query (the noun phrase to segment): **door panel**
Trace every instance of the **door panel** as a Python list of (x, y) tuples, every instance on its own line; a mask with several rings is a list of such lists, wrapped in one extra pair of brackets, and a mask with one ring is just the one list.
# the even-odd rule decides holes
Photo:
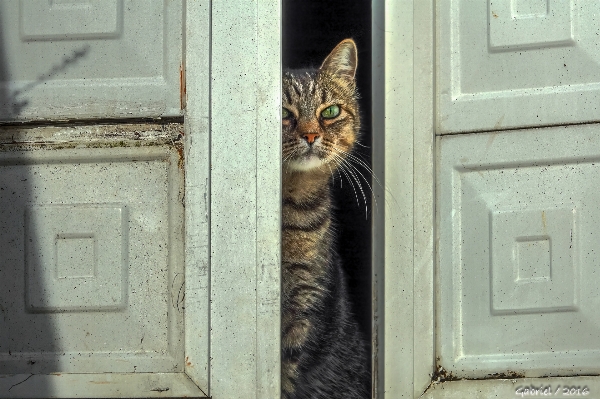
[(182, 115), (183, 89), (180, 73), (182, 69), (182, 3), (174, 1), (133, 1), (121, 0), (101, 1), (97, 0), (73, 1), (20, 0), (0, 3), (0, 110), (0, 120), (22, 120), (92, 118), (122, 118), (176, 116)]
[[(378, 397), (411, 397), (440, 398), (540, 396), (595, 396), (600, 385), (599, 377), (583, 377), (576, 374), (600, 374), (597, 365), (599, 344), (595, 266), (598, 251), (597, 166), (600, 159), (598, 125), (544, 127), (552, 121), (590, 111), (577, 101), (563, 105), (570, 88), (549, 84), (540, 90), (527, 86), (530, 82), (493, 76), (494, 62), (485, 64), (470, 56), (478, 52), (457, 40), (463, 32), (471, 35), (481, 57), (499, 60), (511, 52), (501, 46), (517, 46), (531, 58), (528, 67), (540, 70), (536, 85), (546, 84), (544, 69), (565, 44), (559, 33), (547, 39), (548, 49), (537, 50), (545, 22), (520, 25), (518, 34), (531, 35), (530, 42), (494, 41), (495, 51), (488, 51), (488, 4), (472, 1), (377, 1), (382, 18), (374, 22), (374, 36), (385, 44), (373, 47), (386, 50), (374, 57), (374, 65), (385, 66), (385, 72), (375, 79), (374, 99), (383, 102), (374, 107), (376, 126), (374, 163), (387, 185), (378, 195), (395, 201), (375, 225), (380, 258), (378, 304), (375, 322), (382, 332), (378, 337)], [(485, 87), (486, 81), (475, 82), (482, 96), (461, 97), (461, 78), (474, 80), (487, 75), (500, 90)], [(532, 20), (544, 12), (534, 8), (541, 2), (512, 1), (517, 13), (528, 14)], [(581, 19), (580, 2), (570, 10), (574, 28)], [(538, 120), (530, 117), (543, 105), (550, 108)], [(502, 131), (508, 127), (536, 125), (537, 129)], [(545, 62), (533, 63), (534, 53), (548, 56)], [(411, 251), (400, 253), (397, 242), (405, 243)], [(564, 33), (564, 27), (554, 18), (552, 27)], [(494, 130), (486, 133), (452, 134), (484, 129)], [(563, 2), (543, 2), (547, 7), (561, 6)], [(533, 95), (524, 97), (516, 82)], [(427, 315), (436, 315), (433, 324)]]
[(530, 1), (490, 0), (486, 2), (471, 0), (438, 1), (438, 27), (437, 40), (439, 63), (437, 72), (438, 92), (437, 133), (446, 133), (587, 122), (598, 120), (597, 104), (600, 91), (600, 51), (597, 45), (597, 33), (600, 29), (600, 21), (597, 17), (598, 4), (590, 2), (564, 1)]
[(600, 371), (597, 360), (600, 355), (600, 317), (596, 310), (600, 304), (597, 292), (598, 275), (596, 265), (600, 239), (597, 228), (600, 223), (600, 211), (597, 206), (598, 169), (600, 165), (600, 137), (597, 125), (566, 127), (496, 133), (444, 136), (436, 141), (441, 153), (439, 169), (438, 215), (440, 234), (439, 269), (439, 365), (456, 377), (484, 378), (495, 373), (533, 377), (552, 375), (596, 374)]
[[(436, 209), (439, 229), (438, 296), (437, 300), (438, 330), (437, 340), (438, 366), (453, 377), (464, 378), (567, 376), (598, 373), (597, 359), (600, 354), (600, 320), (594, 310), (598, 304), (595, 286), (595, 254), (598, 250), (596, 228), (600, 220), (596, 205), (597, 191), (598, 129), (595, 125), (504, 131), (504, 129), (590, 122), (598, 119), (596, 105), (599, 92), (600, 52), (596, 49), (598, 24), (593, 3), (541, 1), (537, 2), (452, 0), (438, 2), (437, 129), (438, 172)], [(444, 135), (481, 130), (496, 132), (449, 136)]]
[(122, 33), (123, 4), (122, 0), (90, 0), (77, 2), (61, 0), (48, 1), (44, 0), (20, 0), (19, 18), (20, 17), (21, 38), (26, 41), (72, 40), (90, 38), (118, 38)]
[(202, 398), (206, 397), (200, 389), (183, 373), (112, 373), (90, 374), (57, 374), (48, 375), (42, 374), (19, 374), (7, 376), (0, 376), (0, 390), (3, 398), (40, 398), (59, 397), (68, 398), (83, 397), (87, 398), (134, 397), (148, 398), (157, 397)]
[[(0, 271), (0, 300), (2, 315), (0, 334), (0, 374), (33, 373), (182, 372), (184, 365), (183, 328), (183, 208), (182, 204), (183, 178), (178, 150), (169, 144), (182, 130), (182, 125), (174, 125), (166, 135), (145, 125), (144, 148), (126, 148), (136, 137), (134, 132), (112, 130), (113, 137), (95, 141), (95, 148), (60, 148), (87, 146), (85, 138), (73, 139), (94, 129), (79, 127), (76, 134), (66, 129), (51, 134), (43, 127), (46, 144), (25, 152), (22, 145), (5, 143), (0, 158), (0, 251), (3, 255)], [(9, 140), (23, 141), (26, 137), (13, 130)], [(64, 140), (68, 135), (74, 140), (47, 145), (59, 137)]]

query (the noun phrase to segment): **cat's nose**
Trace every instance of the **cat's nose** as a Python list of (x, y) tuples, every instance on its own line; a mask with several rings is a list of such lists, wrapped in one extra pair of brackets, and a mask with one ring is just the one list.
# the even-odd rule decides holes
[(307, 142), (309, 144), (313, 144), (315, 141), (319, 136), (319, 134), (304, 134), (303, 136)]

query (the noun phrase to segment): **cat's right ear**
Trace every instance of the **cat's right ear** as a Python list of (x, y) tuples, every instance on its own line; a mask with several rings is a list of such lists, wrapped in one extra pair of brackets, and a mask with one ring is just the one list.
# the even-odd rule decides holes
[(326, 58), (320, 68), (320, 70), (325, 71), (331, 74), (338, 75), (353, 80), (355, 76), (357, 65), (357, 50), (355, 42), (351, 39), (345, 39), (336, 46)]

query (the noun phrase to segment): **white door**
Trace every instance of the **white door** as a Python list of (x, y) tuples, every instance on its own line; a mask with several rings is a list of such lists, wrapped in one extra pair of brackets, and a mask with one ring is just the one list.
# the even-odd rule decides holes
[[(180, 81), (183, 65), (183, 10), (181, 2), (49, 1), (25, 0), (0, 4), (0, 88), (0, 118), (3, 122), (0, 179), (0, 250), (2, 257), (0, 288), (2, 319), (0, 326), (0, 366), (1, 396), (115, 395), (120, 391), (132, 396), (144, 392), (202, 395), (202, 391), (184, 376), (184, 355), (183, 170), (180, 155), (184, 126), (180, 123), (143, 123), (140, 117), (179, 117), (183, 115)], [(137, 124), (125, 123), (125, 118), (139, 118)], [(25, 129), (15, 123), (31, 122)]]
[[(85, 0), (24, 0), (0, 3), (0, 273), (0, 397), (275, 397), (279, 396), (279, 183), (280, 131), (280, 75), (279, 2)], [(258, 136), (271, 145), (257, 148)]]
[[(600, 237), (597, 227), (600, 217), (596, 163), (600, 154), (600, 138), (597, 125), (584, 123), (600, 120), (596, 104), (600, 96), (600, 51), (598, 47), (598, 5), (590, 2), (512, 1), (491, 1), (487, 3), (464, 0), (438, 3), (437, 125), (439, 164), (437, 205), (440, 241), (438, 271), (439, 281), (438, 335), (439, 363), (452, 376), (483, 378), (491, 376), (524, 377), (586, 375), (599, 373), (600, 345), (600, 327), (597, 265)], [(479, 131), (483, 133), (452, 134)], [(523, 130), (502, 131), (507, 128)]]
[(0, 103), (0, 116), (1, 120), (56, 120), (100, 118), (104, 119), (179, 116), (183, 114), (182, 93), (179, 89), (181, 72), (183, 67), (182, 36), (183, 8), (181, 2), (162, 2), (114, 0), (21, 0), (1, 3), (0, 9), (2, 44), (0, 51), (2, 62), (0, 77), (2, 84)]
[(486, 1), (455, 0), (430, 2), (385, 2), (383, 56), (386, 77), (382, 84), (386, 119), (383, 126), (382, 152), (386, 159), (381, 166), (389, 193), (380, 193), (401, 210), (389, 211), (381, 233), (385, 238), (380, 270), (386, 279), (379, 286), (384, 305), (380, 336), (384, 348), (379, 359), (384, 371), (377, 388), (386, 397), (442, 397), (597, 396), (600, 384), (597, 377), (583, 377), (600, 373), (600, 350), (597, 283), (598, 234), (597, 175), (600, 147), (597, 110), (600, 55), (597, 36), (600, 11), (596, 3), (571, 1)]

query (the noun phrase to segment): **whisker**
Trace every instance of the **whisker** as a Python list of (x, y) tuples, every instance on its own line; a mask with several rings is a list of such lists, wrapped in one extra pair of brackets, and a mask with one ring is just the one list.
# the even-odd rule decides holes
[[(352, 188), (354, 192), (357, 203), (357, 206), (361, 206), (360, 205), (357, 192), (352, 179), (350, 177), (347, 172), (345, 168), (338, 167), (338, 170), (342, 170), (341, 171), (346, 177), (350, 183)], [(343, 161), (343, 157), (342, 159), (338, 154), (332, 152), (331, 155), (336, 158), (340, 160), (340, 162)]]
[(331, 166), (328, 161), (326, 164), (328, 167), (330, 171), (330, 175), (332, 176), (332, 184), (334, 187), (335, 183), (335, 175), (334, 171), (331, 167)]
[[(339, 155), (335, 158), (342, 161), (339, 162), (340, 168), (344, 168), (347, 170), (352, 170), (352, 174), (355, 180), (356, 181), (362, 179), (366, 184), (370, 193), (376, 210), (380, 208), (371, 183), (361, 170), (358, 169), (357, 166), (364, 168), (380, 187), (382, 185), (380, 181), (366, 162), (347, 151), (340, 148), (336, 145), (332, 143), (328, 143), (330, 152), (335, 152)], [(357, 182), (360, 186), (362, 191), (362, 183)], [(366, 196), (363, 192), (363, 197), (367, 197)], [(368, 205), (365, 199), (365, 205)]]
[[(366, 184), (371, 194), (371, 198), (372, 198), (376, 208), (377, 210), (378, 205), (371, 185), (369, 181), (361, 172), (357, 167), (347, 160), (343, 160), (343, 166), (352, 169), (354, 172), (356, 174), (362, 178)], [(365, 196), (363, 192), (363, 197)], [(362, 192), (362, 188), (361, 186), (361, 190)], [(366, 198), (365, 201), (366, 203)]]
[(381, 182), (373, 171), (371, 167), (363, 160), (358, 157), (354, 154), (347, 151), (345, 151), (335, 146), (335, 149), (343, 154), (344, 156), (360, 165), (366, 169), (369, 173), (382, 189), (384, 188)]
[(363, 178), (369, 187), (372, 193), (372, 190), (366, 178), (351, 164), (347, 160), (340, 156), (341, 155), (335, 154), (340, 160), (341, 158), (340, 165), (340, 169), (345, 172), (348, 172), (347, 177), (349, 174), (356, 183), (359, 189), (363, 198), (365, 205), (365, 215), (368, 219), (368, 204), (365, 193), (362, 187), (360, 180), (357, 176), (357, 174)]
[[(342, 152), (346, 158), (351, 162), (349, 163), (354, 163), (364, 168), (371, 176), (375, 182), (382, 190), (388, 194), (395, 204), (396, 203), (398, 206), (398, 202), (393, 194), (382, 182), (373, 171), (371, 167), (362, 159), (355, 155), (355, 153), (351, 153), (340, 148), (335, 146), (337, 151)], [(375, 202), (375, 197), (373, 189), (371, 189), (373, 196)]]

